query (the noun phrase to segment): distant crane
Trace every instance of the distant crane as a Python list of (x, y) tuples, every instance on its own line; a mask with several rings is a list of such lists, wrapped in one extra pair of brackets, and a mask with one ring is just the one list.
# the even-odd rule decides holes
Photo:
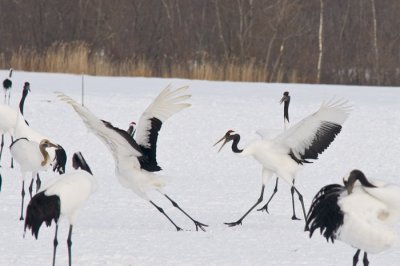
[(58, 243), (57, 237), (58, 227), (58, 223), (61, 216), (67, 217), (70, 225), (67, 242), (68, 250), (69, 265), (72, 265), (71, 253), (72, 239), (72, 231), (79, 212), (89, 197), (95, 190), (97, 186), (96, 182), (88, 165), (80, 152), (74, 154), (72, 160), (73, 166), (76, 170), (70, 173), (55, 177), (47, 184), (31, 199), (27, 207), (25, 225), (25, 233), (27, 228), (31, 230), (36, 239), (38, 238), (39, 229), (44, 221), (48, 227), (54, 221), (56, 225), (55, 231), (55, 235), (53, 243), (53, 266), (55, 265), (56, 251)]
[(393, 245), (396, 238), (393, 224), (399, 220), (400, 204), (400, 186), (392, 184), (387, 184), (381, 181), (369, 181), (361, 170), (354, 170), (343, 178), (344, 186), (337, 184), (331, 184), (323, 187), (316, 195), (313, 200), (307, 216), (307, 224), (311, 238), (315, 230), (319, 229), (320, 233), (329, 241), (333, 241), (338, 239), (358, 249), (353, 258), (353, 266), (357, 264), (360, 251), (364, 250), (363, 265), (365, 266), (370, 265), (366, 253), (378, 253), (387, 249)]
[(131, 122), (129, 125), (129, 127), (127, 131), (128, 134), (133, 138), (134, 138), (134, 135), (136, 131), (135, 126), (136, 128), (136, 124), (135, 122)]
[(189, 87), (182, 87), (172, 91), (169, 85), (156, 98), (143, 113), (139, 121), (139, 125), (136, 131), (134, 140), (127, 131), (114, 127), (111, 123), (99, 119), (87, 109), (69, 97), (61, 93), (58, 93), (60, 99), (70, 104), (81, 118), (85, 124), (97, 137), (103, 141), (113, 155), (116, 167), (116, 174), (121, 185), (132, 190), (139, 196), (148, 201), (174, 225), (177, 231), (183, 230), (164, 212), (163, 209), (150, 200), (147, 192), (151, 190), (156, 190), (166, 197), (169, 201), (195, 224), (196, 230), (200, 229), (205, 231), (206, 225), (195, 220), (189, 215), (174, 201), (166, 194), (162, 191), (162, 187), (166, 185), (164, 181), (153, 173), (161, 170), (156, 158), (156, 149), (158, 134), (163, 123), (170, 117), (181, 110), (190, 106), (190, 104), (182, 102), (190, 97), (190, 95), (181, 95)]
[(257, 201), (240, 219), (235, 222), (225, 223), (229, 226), (235, 226), (241, 224), (243, 219), (260, 203), (262, 203), (265, 186), (268, 181), (274, 174), (283, 179), (291, 185), (291, 194), (297, 193), (298, 197), (303, 209), (304, 218), (306, 217), (304, 205), (302, 196), (294, 184), (297, 172), (302, 168), (303, 163), (310, 159), (318, 159), (318, 155), (324, 151), (341, 131), (342, 125), (349, 115), (350, 107), (346, 102), (340, 101), (323, 103), (318, 111), (305, 118), (284, 132), (272, 139), (264, 139), (255, 141), (251, 143), (243, 149), (238, 148), (238, 144), (240, 140), (240, 134), (234, 134), (234, 130), (229, 130), (214, 146), (223, 141), (224, 141), (219, 151), (223, 148), (226, 143), (232, 141), (232, 151), (237, 154), (243, 156), (247, 156), (251, 155), (263, 166), (262, 173), (262, 184), (261, 195)]
[[(11, 81), (12, 76), (13, 68), (10, 68), (9, 72), (9, 76), (3, 81), (4, 99), (4, 104), (6, 104), (10, 105), (10, 99), (12, 84), (12, 79)], [(7, 95), (8, 97), (8, 103), (7, 100)]]

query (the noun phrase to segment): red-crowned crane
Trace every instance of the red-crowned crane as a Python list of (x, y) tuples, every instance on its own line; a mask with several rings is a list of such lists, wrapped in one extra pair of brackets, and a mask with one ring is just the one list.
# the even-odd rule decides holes
[[(4, 104), (6, 104), (10, 105), (10, 99), (12, 84), (12, 79), (11, 81), (12, 76), (13, 68), (10, 68), (9, 73), (9, 74), (8, 78), (4, 79), (3, 83), (4, 97)], [(8, 103), (7, 100), (7, 94), (8, 96)]]
[(304, 217), (306, 217), (303, 199), (303, 197), (294, 184), (296, 175), (304, 163), (311, 159), (318, 159), (318, 155), (324, 151), (341, 131), (342, 125), (347, 118), (351, 109), (346, 102), (340, 101), (332, 101), (322, 104), (318, 111), (310, 115), (274, 138), (258, 140), (252, 142), (243, 149), (238, 148), (238, 144), (241, 136), (230, 129), (215, 145), (223, 141), (220, 151), (228, 142), (232, 141), (232, 151), (237, 154), (243, 156), (253, 156), (262, 166), (262, 187), (260, 196), (256, 203), (236, 222), (224, 223), (230, 226), (235, 226), (241, 224), (243, 219), (260, 203), (262, 203), (265, 186), (270, 178), (275, 174), (290, 184), (292, 194), (296, 193), (302, 206)]
[(366, 253), (379, 253), (393, 246), (396, 238), (396, 234), (393, 225), (399, 220), (400, 208), (400, 189), (399, 185), (389, 184), (379, 180), (368, 180), (361, 170), (354, 170), (343, 178), (344, 186), (337, 184), (331, 184), (323, 187), (316, 195), (313, 200), (307, 216), (307, 225), (309, 228), (309, 236), (311, 238), (315, 230), (319, 229), (320, 233), (329, 241), (333, 242), (337, 239), (342, 241), (357, 249), (353, 259), (353, 266), (357, 264), (360, 252), (364, 250), (363, 264), (365, 266), (370, 265)]
[(58, 93), (60, 99), (70, 104), (81, 118), (87, 127), (99, 138), (103, 141), (113, 155), (116, 167), (115, 171), (119, 181), (122, 186), (131, 190), (154, 206), (160, 212), (174, 225), (177, 231), (182, 230), (163, 210), (150, 199), (147, 192), (151, 190), (156, 190), (166, 197), (169, 201), (195, 224), (196, 230), (200, 229), (205, 231), (206, 225), (195, 220), (188, 214), (174, 201), (166, 194), (161, 190), (165, 185), (164, 180), (153, 173), (161, 170), (156, 158), (156, 149), (158, 134), (163, 123), (170, 117), (181, 110), (190, 106), (190, 104), (183, 102), (191, 96), (182, 94), (188, 87), (186, 86), (173, 90), (168, 85), (155, 99), (147, 108), (141, 116), (134, 139), (126, 131), (113, 126), (110, 122), (100, 120), (92, 113), (87, 108), (83, 107), (71, 98), (61, 93)]
[(135, 126), (136, 128), (136, 124), (135, 122), (131, 122), (129, 125), (128, 130), (127, 128), (127, 132), (133, 139), (136, 131)]
[(97, 186), (96, 182), (88, 165), (80, 152), (74, 154), (72, 160), (75, 170), (69, 173), (55, 177), (42, 187), (40, 191), (31, 199), (27, 207), (25, 225), (25, 233), (27, 228), (31, 230), (36, 239), (38, 238), (39, 230), (44, 221), (48, 227), (54, 220), (55, 224), (55, 235), (53, 243), (53, 266), (55, 265), (56, 251), (58, 243), (57, 236), (59, 219), (62, 215), (67, 218), (70, 224), (67, 242), (68, 250), (69, 265), (71, 266), (72, 262), (71, 256), (72, 236), (72, 231), (79, 212), (89, 197), (95, 190)]
[[(13, 131), (15, 126), (15, 122), (17, 119), (18, 111), (4, 104), (0, 104), (0, 133), (2, 134), (2, 138), (0, 146), (0, 161), (2, 156), (4, 144), (4, 135), (8, 133), (9, 134), (11, 135), (11, 142), (13, 142), (13, 136), (14, 132)], [(23, 89), (22, 96), (20, 100), (19, 107), (21, 114), (23, 114), (24, 110), (24, 104), (27, 96), (30, 91), (30, 87), (29, 82), (25, 82)], [(13, 159), (11, 159), (11, 168), (13, 168)]]
[[(20, 220), (23, 220), (23, 211), (25, 191), (24, 187), (26, 175), (29, 171), (32, 175), (32, 177), (29, 188), (30, 197), (32, 198), (32, 189), (34, 178), (37, 177), (36, 192), (40, 187), (39, 171), (46, 171), (53, 164), (53, 171), (57, 171), (61, 174), (65, 173), (66, 155), (64, 149), (59, 145), (53, 143), (45, 137), (38, 133), (32, 130), (26, 124), (21, 113), (19, 114), (15, 125), (14, 132), (16, 138), (10, 146), (11, 155), (16, 161), (20, 168), (22, 178), (21, 203), (21, 211)], [(39, 136), (39, 142), (37, 139)]]

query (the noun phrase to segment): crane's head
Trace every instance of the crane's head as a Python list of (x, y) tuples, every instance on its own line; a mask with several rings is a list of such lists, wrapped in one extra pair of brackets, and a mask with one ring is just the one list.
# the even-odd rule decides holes
[(224, 141), (222, 145), (218, 151), (219, 152), (221, 151), (225, 144), (226, 144), (230, 141), (234, 139), (232, 137), (232, 133), (234, 133), (234, 131), (232, 130), (228, 130), (222, 138), (213, 145), (214, 146), (215, 146), (219, 143), (223, 141)]
[(290, 98), (288, 90), (287, 92), (286, 90), (283, 94), (282, 99), (281, 97), (280, 104), (281, 104), (285, 102), (290, 102)]
[(136, 130), (136, 124), (135, 122), (131, 122), (129, 125), (129, 127), (127, 131), (128, 134), (132, 137), (134, 137)]
[(26, 91), (30, 91), (30, 83), (29, 82), (25, 82), (23, 87), (24, 93)]
[(358, 180), (361, 184), (362, 186), (367, 187), (374, 188), (375, 186), (369, 182), (363, 172), (357, 169), (354, 169), (347, 175), (343, 178), (343, 182), (348, 194), (351, 194), (353, 190), (355, 182)]
[(44, 139), (40, 142), (39, 146), (42, 146), (44, 148), (54, 147), (55, 148), (59, 148), (59, 146), (55, 144), (54, 144), (47, 139)]

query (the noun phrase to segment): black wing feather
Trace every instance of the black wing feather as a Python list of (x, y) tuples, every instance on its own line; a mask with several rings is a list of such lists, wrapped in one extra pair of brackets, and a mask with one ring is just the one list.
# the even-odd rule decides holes
[(332, 184), (324, 187), (318, 192), (314, 198), (307, 216), (307, 220), (306, 224), (310, 229), (310, 238), (311, 238), (315, 230), (319, 228), (322, 235), (329, 241), (329, 238), (333, 243), (336, 238), (336, 233), (339, 228), (343, 223), (343, 219), (344, 215), (339, 206), (338, 205), (338, 200), (341, 193), (346, 190), (343, 186), (336, 184)]
[(304, 162), (309, 163), (305, 160), (310, 159), (318, 159), (318, 155), (322, 153), (334, 140), (339, 133), (341, 132), (342, 126), (331, 122), (324, 121), (319, 128), (316, 133), (311, 145), (306, 149), (303, 154), (300, 154), (300, 161), (304, 163)]
[(162, 121), (157, 118), (154, 117), (150, 119), (151, 123), (151, 127), (148, 131), (149, 136), (148, 141), (149, 147), (146, 147), (142, 145), (140, 145), (142, 151), (144, 155), (142, 159), (140, 161), (142, 168), (148, 171), (153, 172), (162, 170), (160, 166), (158, 165), (156, 157), (156, 151), (158, 136), (160, 130), (162, 126)]
[(44, 191), (35, 195), (30, 201), (27, 207), (26, 214), (24, 229), (26, 231), (27, 228), (31, 230), (36, 239), (38, 238), (39, 229), (44, 221), (48, 227), (50, 226), (53, 219), (57, 223), (60, 216), (61, 206), (60, 198), (56, 195), (46, 196)]

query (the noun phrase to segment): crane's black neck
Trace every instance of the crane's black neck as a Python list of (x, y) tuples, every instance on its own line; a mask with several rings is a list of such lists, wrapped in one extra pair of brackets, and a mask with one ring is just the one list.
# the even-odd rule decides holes
[(287, 96), (287, 100), (284, 101), (284, 120), (288, 120), (286, 121), (289, 122), (289, 111), (288, 113), (290, 101), (290, 96)]
[(24, 103), (29, 91), (28, 89), (24, 88), (23, 93), (22, 91), (22, 96), (19, 104), (19, 108), (22, 115), (23, 115), (24, 105)]
[(232, 151), (235, 153), (240, 153), (244, 150), (238, 148), (238, 144), (240, 140), (240, 136), (239, 134), (235, 134), (230, 136), (230, 139), (233, 140), (232, 145)]
[(361, 186), (367, 187), (371, 187), (371, 188), (375, 187), (374, 185), (370, 183), (364, 174), (359, 170), (353, 170), (350, 175), (349, 180), (349, 182), (353, 182), (354, 183), (357, 179), (363, 185)]

